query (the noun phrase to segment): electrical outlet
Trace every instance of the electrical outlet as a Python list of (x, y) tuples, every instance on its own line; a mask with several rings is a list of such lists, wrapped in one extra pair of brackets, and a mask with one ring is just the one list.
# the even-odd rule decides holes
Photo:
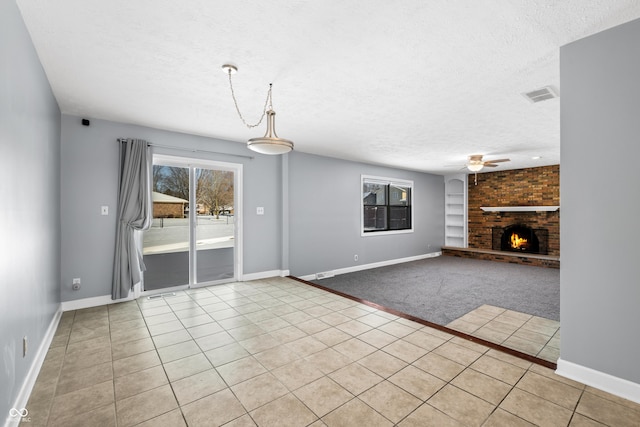
[(72, 289), (75, 290), (79, 290), (81, 286), (81, 279), (79, 278), (73, 278), (72, 283)]
[(257, 207), (256, 210), (257, 215), (264, 215), (264, 207)]
[(358, 261), (358, 256), (356, 253), (354, 256), (354, 261)]
[(101, 206), (101, 215), (106, 216), (109, 214), (109, 208), (110, 207), (102, 205), (104, 206)]
[(23, 358), (26, 357), (28, 348), (28, 345), (27, 336), (24, 336), (23, 339)]

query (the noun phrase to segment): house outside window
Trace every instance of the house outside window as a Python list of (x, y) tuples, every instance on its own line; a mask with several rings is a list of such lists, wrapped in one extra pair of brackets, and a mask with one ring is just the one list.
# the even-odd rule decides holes
[(372, 176), (363, 175), (361, 179), (362, 188), (361, 231), (362, 236), (372, 235), (406, 233), (413, 232), (412, 214), (413, 208), (413, 182)]

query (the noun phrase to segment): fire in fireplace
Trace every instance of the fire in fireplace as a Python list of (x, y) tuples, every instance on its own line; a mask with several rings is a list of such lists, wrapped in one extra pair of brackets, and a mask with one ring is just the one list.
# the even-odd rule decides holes
[(524, 224), (514, 224), (503, 228), (499, 227), (493, 227), (493, 250), (528, 253), (537, 254), (547, 254), (548, 229), (534, 229)]
[(528, 248), (529, 244), (529, 239), (520, 237), (518, 233), (511, 233), (510, 239), (509, 244), (510, 242), (510, 248), (513, 249), (521, 250), (525, 250)]

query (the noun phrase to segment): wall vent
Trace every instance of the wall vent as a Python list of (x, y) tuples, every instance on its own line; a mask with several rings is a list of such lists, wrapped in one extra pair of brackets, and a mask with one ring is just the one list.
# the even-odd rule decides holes
[(558, 96), (557, 92), (550, 86), (545, 86), (545, 87), (521, 94), (526, 98), (532, 103), (536, 103), (550, 99), (557, 98)]
[(328, 271), (326, 272), (322, 272), (316, 273), (316, 279), (318, 280), (326, 278), (334, 277), (335, 275), (334, 271)]

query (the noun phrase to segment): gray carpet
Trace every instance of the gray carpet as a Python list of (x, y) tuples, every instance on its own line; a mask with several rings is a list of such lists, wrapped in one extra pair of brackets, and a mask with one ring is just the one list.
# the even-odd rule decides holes
[(432, 258), (340, 275), (330, 278), (311, 281), (316, 284), (402, 312), (441, 325), (445, 325), (484, 304), (492, 305), (554, 320), (559, 320), (560, 290), (560, 278), (559, 269), (555, 269), (445, 256)]

